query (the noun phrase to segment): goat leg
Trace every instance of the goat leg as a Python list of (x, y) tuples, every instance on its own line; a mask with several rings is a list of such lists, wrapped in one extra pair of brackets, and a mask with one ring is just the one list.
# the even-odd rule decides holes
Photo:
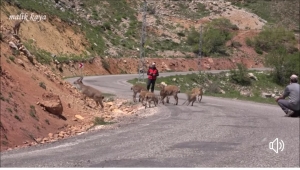
[(176, 101), (176, 104), (174, 105), (178, 105), (178, 96), (177, 95), (175, 96), (174, 97)]
[(164, 106), (164, 97), (165, 99), (164, 95), (161, 99), (161, 101), (163, 104)]
[(136, 93), (134, 93), (133, 96), (133, 101), (136, 102)]
[(86, 105), (86, 95), (83, 95), (84, 105)]
[(95, 99), (96, 105), (95, 109), (96, 108), (100, 105), (99, 104), (97, 100), (96, 101)]
[(169, 96), (167, 96), (166, 99), (166, 103), (169, 103)]
[(200, 95), (198, 99), (199, 103), (200, 103), (202, 99), (202, 95)]
[(102, 109), (104, 108), (103, 101), (101, 101), (103, 100), (99, 101), (100, 105), (101, 105)]

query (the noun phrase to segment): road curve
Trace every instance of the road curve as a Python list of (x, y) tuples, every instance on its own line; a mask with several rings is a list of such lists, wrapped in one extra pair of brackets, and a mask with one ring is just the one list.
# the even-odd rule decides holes
[[(113, 130), (104, 130), (96, 131), (48, 144), (40, 145), (8, 151), (1, 152), (1, 167), (296, 167), (300, 167), (299, 152), (299, 118), (286, 118), (279, 107), (272, 105), (204, 96), (201, 103), (195, 103), (193, 107), (189, 106), (181, 106), (185, 99), (185, 94), (179, 94), (179, 107), (172, 104), (162, 105), (152, 109), (158, 112), (152, 116)], [(131, 98), (132, 92), (126, 80), (137, 77), (137, 75), (108, 75), (104, 76), (85, 77), (83, 82), (108, 93), (114, 93), (121, 96)], [(280, 147), (281, 139), (285, 145), (279, 149), (277, 153), (269, 148), (269, 143), (277, 138), (279, 139), (279, 146), (274, 142), (274, 148)], [(164, 76), (184, 73), (160, 73)], [(77, 78), (72, 78), (67, 80), (72, 82)], [(171, 104), (174, 99), (170, 98)]]

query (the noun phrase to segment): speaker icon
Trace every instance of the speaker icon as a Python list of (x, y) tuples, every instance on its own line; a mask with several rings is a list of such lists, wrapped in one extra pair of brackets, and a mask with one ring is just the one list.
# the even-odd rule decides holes
[(274, 151), (276, 152), (274, 153), (278, 153), (278, 151), (283, 151), (284, 149), (284, 143), (281, 139), (279, 142), (277, 137), (274, 141), (269, 143), (269, 149), (273, 150)]

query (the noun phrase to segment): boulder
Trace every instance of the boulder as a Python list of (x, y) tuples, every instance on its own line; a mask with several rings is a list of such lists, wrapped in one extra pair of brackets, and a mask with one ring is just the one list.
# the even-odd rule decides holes
[(168, 85), (164, 82), (159, 83), (165, 86), (166, 86)]
[(258, 78), (256, 76), (255, 77), (253, 73), (248, 73), (248, 77), (257, 81), (258, 81)]
[(213, 59), (212, 58), (208, 58), (207, 61), (210, 63), (214, 63)]
[(25, 67), (24, 63), (21, 59), (17, 59), (17, 61), (16, 61), (20, 66)]
[(75, 119), (76, 118), (80, 120), (83, 120), (84, 118), (80, 115), (75, 115)]
[(219, 92), (223, 94), (226, 94), (226, 92), (222, 89), (221, 88)]
[(18, 48), (16, 44), (14, 42), (10, 41), (9, 44), (10, 47), (16, 50), (18, 50)]
[(45, 110), (52, 114), (57, 115), (62, 115), (63, 109), (63, 107), (59, 96), (52, 93), (44, 93), (42, 96), (43, 101), (40, 102), (40, 105), (45, 108)]
[(122, 110), (118, 109), (115, 109), (111, 112), (119, 114), (123, 114), (124, 112)]
[(248, 97), (252, 97), (254, 95), (249, 91), (240, 91), (240, 95)]
[(53, 133), (49, 133), (48, 136), (49, 138), (53, 138), (54, 136), (54, 134)]
[(113, 106), (115, 104), (112, 102), (107, 102), (105, 105), (109, 107)]
[(271, 98), (272, 96), (272, 94), (266, 93), (262, 93), (261, 97), (262, 96), (264, 98)]

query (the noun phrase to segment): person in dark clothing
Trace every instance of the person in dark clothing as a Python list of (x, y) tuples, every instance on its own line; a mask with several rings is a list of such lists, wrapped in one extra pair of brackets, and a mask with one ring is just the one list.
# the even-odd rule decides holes
[(153, 62), (151, 68), (150, 66), (147, 72), (148, 77), (147, 90), (149, 91), (151, 85), (151, 91), (153, 94), (154, 90), (155, 84), (157, 76), (159, 76), (159, 73), (157, 69), (156, 68), (156, 64), (154, 63)]
[[(292, 75), (290, 78), (290, 83), (285, 89), (283, 95), (282, 95), (276, 99), (276, 101), (281, 108), (286, 114), (286, 115), (284, 116), (289, 117), (299, 116), (300, 108), (300, 85), (296, 82), (298, 82), (298, 76), (296, 75)], [(288, 99), (290, 100), (285, 100), (286, 97), (290, 98)]]

